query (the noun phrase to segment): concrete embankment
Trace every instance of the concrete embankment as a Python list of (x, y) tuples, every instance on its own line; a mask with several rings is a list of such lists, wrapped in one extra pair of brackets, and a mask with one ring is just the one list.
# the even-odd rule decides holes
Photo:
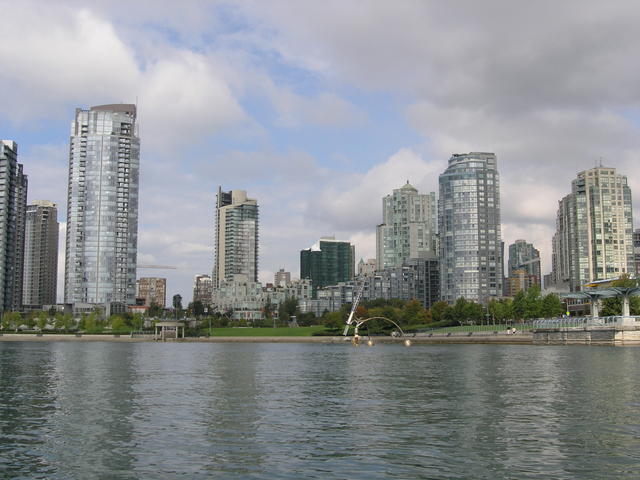
[[(412, 344), (532, 344), (533, 335), (529, 333), (507, 335), (502, 332), (498, 334), (479, 332), (472, 333), (460, 332), (461, 333), (418, 335), (411, 337), (399, 337), (381, 336), (371, 337), (375, 343), (394, 344), (401, 344), (408, 338)], [(167, 339), (165, 343), (197, 342), (202, 343), (344, 343), (350, 343), (351, 337), (335, 336), (306, 336), (302, 337), (288, 336), (258, 336), (214, 337), (191, 337), (183, 339)], [(17, 334), (5, 333), (0, 336), (0, 341), (65, 341), (69, 342), (78, 341), (134, 342), (156, 342), (152, 335), (131, 336), (127, 335), (92, 335), (88, 334), (76, 335), (52, 334)], [(366, 342), (366, 337), (362, 337), (362, 342)]]
[(613, 346), (640, 346), (640, 330), (635, 327), (601, 327), (596, 326), (592, 327), (584, 327), (580, 328), (576, 327), (539, 329), (533, 334), (533, 343), (544, 345), (590, 345)]

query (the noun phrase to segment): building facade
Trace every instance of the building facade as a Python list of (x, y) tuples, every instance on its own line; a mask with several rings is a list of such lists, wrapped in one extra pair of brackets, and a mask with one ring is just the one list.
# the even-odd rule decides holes
[(217, 195), (216, 210), (216, 226), (215, 259), (212, 278), (214, 290), (220, 287), (222, 280), (231, 281), (235, 275), (244, 275), (250, 282), (258, 282), (258, 259), (259, 234), (258, 226), (259, 214), (257, 201), (247, 197), (246, 191), (236, 189), (225, 193), (219, 186)]
[(428, 308), (440, 299), (439, 284), (440, 284), (438, 259), (430, 259), (419, 258), (415, 259), (408, 259), (399, 267), (390, 267), (376, 272), (372, 275), (360, 275), (352, 280), (327, 286), (318, 290), (315, 299), (299, 299), (299, 305), (302, 312), (312, 312), (317, 316), (321, 316), (324, 311), (337, 311), (344, 305), (352, 302), (359, 288), (363, 289), (361, 300), (366, 301), (380, 299), (388, 300), (397, 299), (406, 301), (415, 300), (419, 301), (423, 307)]
[(25, 238), (26, 204), (28, 182), (27, 177), (23, 172), (23, 165), (17, 162), (18, 154), (18, 146), (16, 142), (9, 140), (0, 140), (0, 314), (5, 311), (19, 311), (22, 306), (23, 278)]
[(634, 254), (634, 258), (635, 272), (636, 278), (640, 278), (640, 229), (636, 229), (633, 234)]
[(382, 201), (383, 213), (383, 223), (377, 226), (376, 234), (377, 264), (379, 269), (401, 266), (406, 258), (424, 258), (436, 256), (436, 204), (435, 193), (421, 194), (407, 181), (405, 185), (398, 189), (393, 190), (392, 194), (385, 196)]
[(274, 278), (274, 285), (277, 287), (283, 287), (287, 285), (291, 284), (291, 273), (286, 271), (282, 268), (277, 272), (275, 273)]
[(346, 241), (339, 241), (332, 237), (322, 237), (319, 243), (319, 249), (306, 249), (301, 251), (300, 256), (300, 278), (311, 280), (314, 294), (320, 288), (331, 285), (350, 280), (354, 277), (355, 269), (355, 247)]
[(142, 304), (148, 307), (154, 304), (165, 308), (166, 304), (166, 278), (156, 277), (142, 277), (136, 281), (136, 298), (140, 300)]
[(507, 273), (509, 277), (513, 276), (517, 270), (523, 270), (529, 276), (535, 276), (535, 284), (541, 286), (541, 266), (539, 250), (525, 240), (519, 239), (509, 246), (508, 268)]
[(375, 274), (377, 270), (377, 259), (369, 259), (365, 262), (362, 258), (358, 263), (357, 274), (359, 276), (370, 276)]
[(463, 297), (467, 300), (486, 303), (489, 299), (502, 295), (503, 279), (503, 267), (500, 213), (500, 188), (496, 157), (494, 153), (473, 152), (466, 154), (455, 154), (451, 157), (447, 168), (439, 178), (440, 197), (439, 202), (439, 216), (440, 266), (442, 299), (450, 303), (455, 302), (457, 298)]
[(205, 306), (210, 306), (212, 302), (213, 285), (211, 276), (202, 274), (194, 276), (193, 298), (193, 302), (199, 301)]
[(59, 224), (57, 218), (57, 205), (49, 201), (35, 201), (27, 206), (26, 214), (24, 272), (23, 279), (23, 305), (31, 307), (40, 307), (44, 305), (56, 305)]
[(552, 288), (557, 291), (569, 291), (571, 288), (571, 278), (574, 267), (573, 263), (576, 259), (571, 254), (575, 237), (575, 216), (574, 199), (572, 195), (567, 195), (558, 202), (558, 207), (556, 219), (556, 231), (552, 240), (552, 261), (551, 284), (545, 285), (545, 289)]
[(140, 143), (136, 123), (136, 106), (131, 104), (93, 106), (89, 110), (77, 109), (71, 128), (69, 163), (65, 274), (65, 303), (78, 303), (101, 304), (112, 303), (135, 304), (138, 224), (139, 160)]
[(513, 297), (519, 292), (522, 291), (526, 292), (529, 288), (535, 285), (539, 286), (539, 281), (537, 277), (523, 269), (517, 269), (512, 272), (507, 279), (506, 296)]
[(573, 180), (571, 193), (560, 201), (557, 218), (553, 247), (553, 277), (556, 282), (567, 282), (571, 291), (579, 291), (586, 283), (635, 273), (633, 230), (632, 199), (626, 176), (617, 173), (614, 168), (601, 166), (578, 173), (577, 178)]

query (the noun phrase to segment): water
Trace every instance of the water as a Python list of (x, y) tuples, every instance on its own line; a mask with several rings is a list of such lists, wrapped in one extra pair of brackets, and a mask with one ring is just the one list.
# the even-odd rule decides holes
[(402, 347), (301, 344), (4, 343), (0, 342), (0, 478), (90, 479), (254, 478), (269, 479), (388, 479), (524, 478), (564, 479), (638, 478), (640, 470), (640, 374), (640, 348), (459, 345)]

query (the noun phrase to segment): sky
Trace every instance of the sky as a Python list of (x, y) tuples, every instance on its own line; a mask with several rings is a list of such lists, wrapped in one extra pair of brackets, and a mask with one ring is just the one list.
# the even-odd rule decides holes
[[(60, 1), (0, 0), (4, 21), (0, 34), (0, 137), (19, 143), (19, 159), (29, 177), (28, 200), (45, 199), (58, 203), (61, 227), (58, 296), (62, 300), (69, 136), (75, 109), (110, 103), (137, 103), (141, 143), (141, 164), (138, 263), (176, 266), (175, 270), (139, 270), (138, 276), (167, 276), (168, 303), (175, 292), (190, 302), (194, 275), (211, 273), (214, 253), (215, 194), (219, 185), (225, 190), (242, 189), (260, 205), (260, 281), (270, 283), (280, 267), (299, 277), (299, 252), (328, 235), (355, 243), (357, 259), (375, 258), (375, 228), (382, 218), (382, 197), (409, 181), (422, 192), (438, 191), (438, 179), (453, 152), (486, 151), (496, 153), (501, 180), (502, 235), (506, 245), (522, 237), (541, 251), (543, 274), (550, 271), (551, 244), (558, 201), (569, 192), (576, 173), (601, 163), (627, 175), (633, 193), (640, 191), (640, 64), (636, 55), (640, 39), (640, 3), (633, 1), (412, 1), (392, 2), (381, 0), (193, 1)], [(640, 206), (634, 195), (634, 211)]]

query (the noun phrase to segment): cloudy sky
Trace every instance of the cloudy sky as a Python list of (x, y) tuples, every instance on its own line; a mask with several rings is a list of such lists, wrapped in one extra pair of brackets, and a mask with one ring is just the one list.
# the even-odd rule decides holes
[[(408, 180), (422, 191), (437, 191), (438, 178), (452, 153), (491, 151), (497, 153), (501, 178), (503, 237), (507, 244), (522, 237), (542, 251), (544, 273), (548, 272), (557, 201), (566, 194), (576, 173), (602, 162), (627, 175), (633, 191), (639, 191), (640, 127), (640, 66), (637, 50), (640, 40), (640, 4), (634, 1), (454, 1), (214, 1), (135, 1), (0, 1), (4, 21), (0, 33), (0, 137), (18, 141), (20, 159), (29, 177), (29, 200), (46, 199), (58, 202), (60, 223), (65, 222), (69, 129), (75, 108), (110, 103), (138, 103), (142, 150), (138, 262), (177, 266), (173, 271), (139, 270), (139, 276), (167, 275), (169, 296), (179, 292), (190, 301), (193, 275), (212, 271), (214, 201), (217, 188), (246, 190), (260, 205), (260, 279), (269, 282), (280, 267), (299, 275), (299, 252), (327, 234), (355, 242), (357, 258), (375, 256), (375, 225), (381, 221), (381, 197)], [(64, 250), (60, 248), (61, 279)]]

